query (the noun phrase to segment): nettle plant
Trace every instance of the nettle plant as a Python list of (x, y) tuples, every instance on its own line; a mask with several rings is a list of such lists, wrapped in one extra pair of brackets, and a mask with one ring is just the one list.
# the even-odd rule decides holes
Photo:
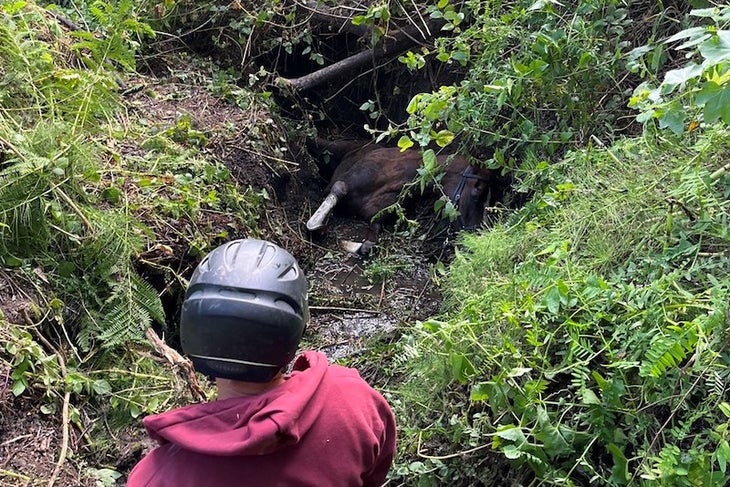
[(636, 120), (643, 123), (656, 122), (660, 129), (668, 129), (678, 135), (686, 131), (692, 131), (703, 123), (712, 124), (721, 121), (726, 124), (730, 124), (730, 19), (730, 6), (691, 10), (689, 15), (706, 25), (689, 27), (671, 36), (657, 46), (646, 45), (633, 50), (629, 55), (628, 68), (632, 71), (646, 75), (651, 64), (656, 65), (656, 59), (668, 45), (680, 43), (672, 48), (685, 56), (686, 63), (665, 73), (662, 82), (647, 81), (638, 86), (630, 99), (629, 106), (641, 111)]

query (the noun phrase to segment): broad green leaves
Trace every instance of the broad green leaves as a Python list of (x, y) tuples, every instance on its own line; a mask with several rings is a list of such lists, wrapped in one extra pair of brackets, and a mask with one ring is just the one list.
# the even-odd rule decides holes
[(695, 100), (698, 106), (704, 106), (704, 118), (706, 123), (713, 123), (721, 119), (726, 124), (730, 125), (730, 84), (724, 83), (719, 85), (713, 81), (709, 81), (697, 92)]
[[(692, 129), (702, 122), (712, 124), (721, 121), (726, 124), (730, 124), (730, 48), (730, 30), (723, 29), (730, 19), (730, 7), (692, 10), (690, 16), (714, 21), (714, 25), (695, 26), (683, 30), (671, 36), (664, 41), (664, 45), (682, 41), (674, 50), (685, 51), (688, 59), (701, 59), (701, 63), (690, 60), (686, 65), (666, 72), (661, 83), (655, 86), (650, 83), (643, 83), (635, 90), (628, 105), (641, 111), (637, 118), (639, 122), (645, 123), (655, 119), (661, 129), (669, 129), (677, 135)], [(649, 45), (634, 50), (635, 56), (630, 62), (634, 63), (634, 59), (651, 52)]]

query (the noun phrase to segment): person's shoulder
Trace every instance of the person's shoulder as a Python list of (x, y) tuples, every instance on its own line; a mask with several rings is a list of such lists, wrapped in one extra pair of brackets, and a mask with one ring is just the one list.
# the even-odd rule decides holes
[(380, 396), (380, 393), (360, 375), (356, 369), (335, 364), (330, 364), (325, 375), (325, 380), (329, 383), (350, 391), (359, 391), (370, 394)]
[(352, 368), (343, 366), (338, 364), (329, 364), (327, 369), (327, 373), (331, 378), (335, 378), (339, 379), (348, 380), (348, 379), (358, 381), (365, 382), (363, 378), (360, 375), (357, 369)]
[(355, 391), (380, 396), (380, 393), (375, 389), (364, 379), (361, 376), (357, 369), (329, 362), (322, 352), (314, 352), (308, 351), (303, 354), (310, 366), (312, 370), (319, 370), (321, 374), (322, 380), (326, 384), (344, 389), (351, 392)]

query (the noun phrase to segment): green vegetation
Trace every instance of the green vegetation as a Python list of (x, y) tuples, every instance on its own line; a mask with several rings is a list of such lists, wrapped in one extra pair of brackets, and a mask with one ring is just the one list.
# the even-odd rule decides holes
[[(417, 439), (427, 459), (417, 464), (429, 472), (427, 485), (484, 480), (494, 475), (486, 464), (474, 471), (480, 448), (500, 451), (513, 467), (529, 467), (536, 478), (551, 484), (584, 485), (591, 482), (609, 486), (654, 481), (664, 485), (726, 485), (730, 412), (728, 398), (728, 320), (730, 296), (730, 180), (726, 172), (716, 173), (730, 151), (730, 135), (725, 128), (712, 128), (699, 137), (686, 137), (685, 147), (672, 141), (644, 138), (621, 141), (610, 150), (590, 149), (569, 153), (558, 165), (538, 164), (530, 183), (536, 197), (507, 221), (485, 234), (465, 236), (448, 278), (446, 315), (421, 324), (399, 344), (409, 359), (400, 366), (408, 372), (399, 400), (402, 422), (420, 425)], [(442, 451), (445, 444), (455, 459), (441, 460), (429, 450)], [(407, 433), (403, 440), (417, 441)]]
[[(359, 107), (369, 124), (364, 130), (378, 140), (426, 148), (421, 185), (437, 175), (433, 152), (448, 145), (489, 154), (483, 162), (512, 172), (515, 204), (491, 230), (460, 237), (453, 261), (432, 268), (445, 296), (442, 313), (421, 323), (405, 323), (400, 335), (375, 342), (371, 351), (349, 361), (367, 367), (392, 404), (399, 420), (399, 455), (391, 473), (392, 485), (727, 485), (730, 481), (730, 143), (730, 29), (730, 7), (691, 2), (695, 10), (676, 4), (606, 1), (439, 2), (353, 4), (349, 12), (353, 27), (369, 29), (358, 41), (374, 48), (384, 43), (394, 22), (439, 21), (429, 42), (399, 54), (390, 67), (415, 77), (445, 69), (450, 80), (431, 92), (416, 92), (394, 117), (385, 101), (401, 93), (377, 93)], [(287, 144), (329, 117), (307, 96), (286, 97), (286, 108), (297, 115), (285, 120), (272, 88), (282, 56), (305, 58), (308, 68), (332, 62), (327, 29), (309, 29), (313, 16), (290, 2), (164, 2), (98, 1), (56, 5), (0, 0), (0, 305), (0, 380), (3, 396), (62, 423), (58, 466), (71, 458), (81, 478), (103, 485), (117, 484), (128, 467), (118, 456), (119, 430), (141, 416), (186, 402), (186, 384), (152, 355), (146, 333), (156, 328), (174, 342), (177, 299), (196, 260), (219, 241), (243, 235), (285, 238), (295, 231), (278, 222), (267, 227), (269, 195), (263, 184), (241, 185), (232, 178), (232, 164), (211, 157), (211, 145), (238, 146), (267, 175), (298, 177), (287, 160)], [(137, 72), (142, 60), (154, 72), (160, 43), (185, 31), (209, 40), (225, 67), (215, 67), (189, 52), (179, 55), (191, 72), (173, 74), (166, 82), (176, 86), (154, 86)], [(157, 118), (136, 96), (171, 102), (207, 95), (243, 111), (245, 117), (210, 132), (196, 123), (196, 111), (178, 111), (178, 104)], [(376, 254), (367, 264), (366, 276), (375, 285), (417, 266), (402, 246)], [(2, 467), (0, 477), (24, 486), (33, 479)], [(403, 237), (422, 235), (397, 207)], [(84, 447), (70, 452), (69, 428), (79, 432)], [(43, 480), (51, 486), (61, 473), (58, 467)]]
[[(86, 433), (89, 449), (99, 462), (114, 465), (114, 459), (104, 458), (105, 452), (117, 447), (107, 428), (127, 424), (139, 415), (178, 405), (185, 385), (150, 358), (145, 333), (153, 325), (165, 331), (167, 319), (162, 301), (184, 286), (185, 257), (191, 260), (238, 227), (254, 233), (263, 195), (257, 190), (236, 187), (224, 165), (203, 159), (199, 134), (190, 128), (190, 122), (183, 115), (170, 126), (150, 125), (139, 112), (130, 112), (119, 94), (123, 75), (133, 72), (138, 44), (153, 33), (146, 24), (137, 20), (132, 1), (112, 5), (101, 2), (88, 5), (88, 20), (100, 34), (64, 31), (48, 10), (29, 2), (0, 2), (0, 260), (5, 304), (11, 303), (0, 324), (0, 365), (4, 394), (36, 401), (41, 414), (62, 419), (66, 448), (70, 426)], [(164, 287), (156, 290), (151, 282), (164, 278)], [(1, 470), (1, 478), (24, 478)], [(63, 448), (60, 462), (74, 453)], [(224, 226), (213, 218), (226, 213)]]

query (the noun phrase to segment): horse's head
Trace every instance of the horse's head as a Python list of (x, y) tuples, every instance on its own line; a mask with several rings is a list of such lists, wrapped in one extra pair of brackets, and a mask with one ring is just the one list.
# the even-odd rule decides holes
[(457, 222), (462, 230), (473, 231), (483, 223), (484, 212), (486, 205), (498, 198), (497, 187), (501, 178), (497, 171), (483, 167), (467, 165), (461, 174), (457, 185), (450, 197), (453, 203), (459, 212)]

